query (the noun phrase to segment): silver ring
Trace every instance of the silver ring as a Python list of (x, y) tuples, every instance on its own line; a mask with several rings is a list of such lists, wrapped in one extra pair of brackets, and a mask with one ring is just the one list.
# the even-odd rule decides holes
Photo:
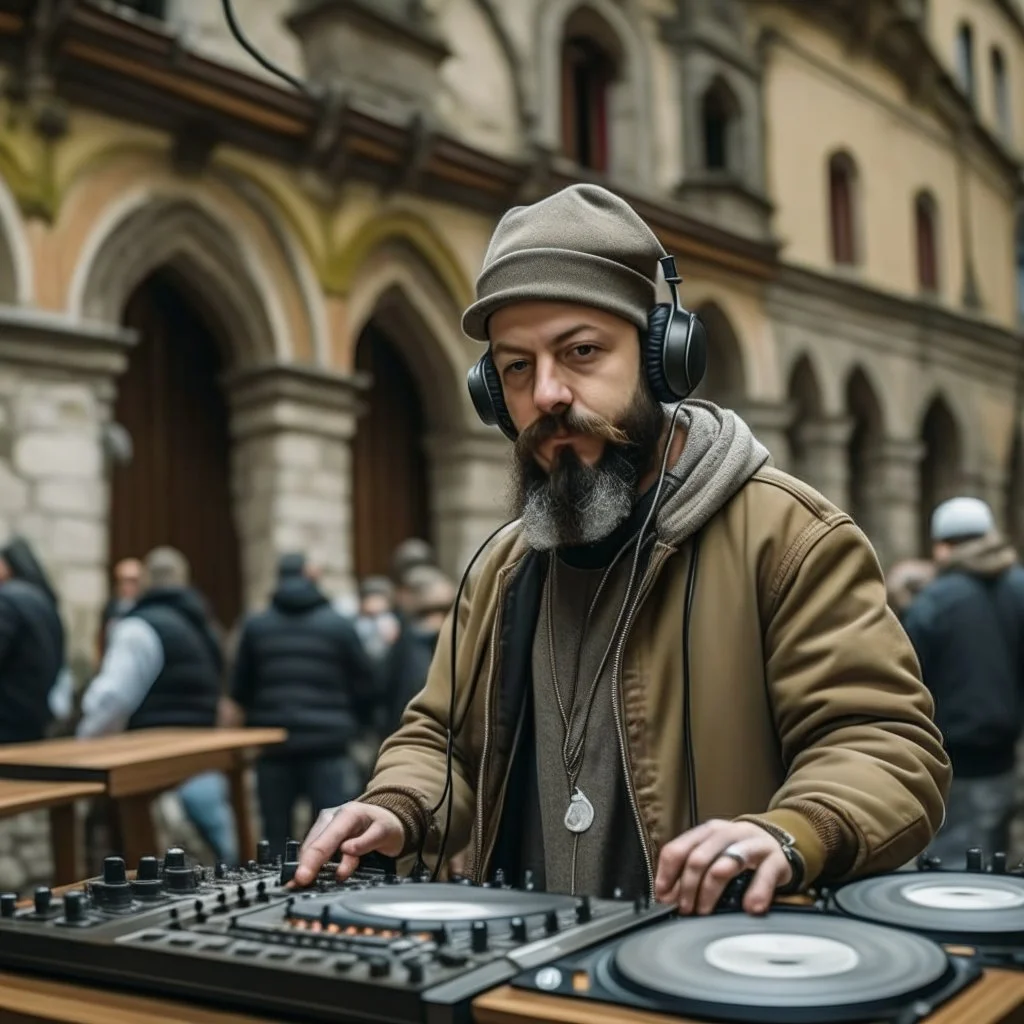
[(741, 869), (745, 869), (747, 865), (746, 856), (738, 850), (735, 844), (728, 847), (720, 853), (719, 857), (726, 857), (732, 859), (738, 864)]

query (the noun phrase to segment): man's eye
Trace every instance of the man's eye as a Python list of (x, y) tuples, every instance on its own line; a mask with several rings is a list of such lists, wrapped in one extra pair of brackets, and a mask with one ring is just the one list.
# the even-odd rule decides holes
[(522, 373), (527, 367), (527, 362), (524, 360), (515, 360), (506, 365), (505, 373)]
[(596, 350), (596, 346), (592, 344), (587, 344), (585, 343), (574, 346), (573, 353), (580, 358), (585, 358), (593, 354)]

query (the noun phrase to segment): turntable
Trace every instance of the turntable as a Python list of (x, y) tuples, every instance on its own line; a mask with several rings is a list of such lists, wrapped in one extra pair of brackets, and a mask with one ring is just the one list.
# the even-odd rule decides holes
[(970, 959), (952, 956), (928, 938), (874, 924), (830, 915), (812, 909), (780, 908), (761, 918), (735, 913), (671, 920), (526, 972), (511, 983), (513, 988), (591, 1002), (578, 1019), (591, 1019), (595, 1003), (612, 1004), (642, 1013), (660, 1013), (692, 1020), (766, 1024), (847, 1024), (858, 1022), (905, 1024), (922, 1020), (981, 977), (981, 967)]
[(877, 923), (911, 931), (946, 945), (948, 950), (975, 957), (988, 966), (1024, 969), (1024, 879), (1018, 871), (1007, 872), (1005, 855), (996, 853), (986, 869), (981, 849), (973, 848), (966, 853), (967, 871), (945, 871), (936, 860), (924, 856), (917, 861), (918, 871), (902, 871), (848, 883), (825, 896), (824, 907), (858, 920)]

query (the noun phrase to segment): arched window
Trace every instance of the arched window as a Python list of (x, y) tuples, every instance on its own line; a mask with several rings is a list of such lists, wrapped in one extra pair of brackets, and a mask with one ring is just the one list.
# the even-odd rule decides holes
[(939, 285), (939, 271), (937, 206), (932, 195), (927, 192), (921, 192), (916, 196), (914, 213), (918, 284), (920, 291), (928, 293), (937, 293)]
[(852, 158), (847, 153), (836, 153), (830, 159), (828, 169), (831, 237), (832, 256), (835, 263), (841, 265), (852, 265), (858, 262), (858, 249), (856, 235), (857, 170)]
[(589, 22), (599, 20), (584, 8), (567, 23), (562, 52), (562, 83), (563, 147), (567, 156), (582, 167), (601, 172), (608, 170), (610, 153), (609, 122), (610, 93), (616, 76), (616, 62), (609, 48), (592, 33), (583, 31)]
[(972, 27), (965, 22), (960, 25), (957, 33), (956, 60), (957, 75), (962, 89), (973, 104), (975, 100), (974, 41)]
[(712, 83), (705, 93), (702, 102), (702, 120), (704, 143), (704, 157), (705, 169), (713, 171), (728, 171), (738, 168), (741, 162), (738, 146), (737, 129), (740, 111), (735, 95), (726, 83), (720, 77)]
[(1006, 63), (1000, 47), (994, 46), (991, 50), (990, 57), (993, 94), (994, 115), (1000, 132), (1005, 139), (1011, 139), (1013, 131)]

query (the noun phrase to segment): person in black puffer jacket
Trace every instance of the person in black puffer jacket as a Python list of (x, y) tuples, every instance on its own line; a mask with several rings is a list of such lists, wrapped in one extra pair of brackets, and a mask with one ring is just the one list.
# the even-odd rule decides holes
[(964, 869), (966, 848), (979, 845), (988, 853), (1006, 850), (1015, 803), (1015, 749), (1024, 727), (1024, 570), (1013, 551), (996, 530), (991, 508), (979, 499), (959, 497), (944, 503), (934, 511), (931, 530), (938, 575), (915, 597), (902, 622), (918, 654), (924, 681), (934, 697), (936, 722), (942, 732), (954, 775), (944, 823), (930, 850), (946, 867)]
[(295, 804), (301, 796), (310, 799), (314, 814), (357, 796), (364, 780), (347, 747), (367, 728), (380, 697), (376, 675), (352, 623), (339, 614), (315, 583), (315, 572), (302, 554), (284, 555), (279, 562), (278, 583), (267, 609), (248, 618), (241, 631), (233, 676), (232, 697), (243, 711), (248, 726), (285, 728), (289, 739), (263, 756), (257, 765), (258, 792), (265, 833), (274, 854), (280, 854), (290, 831)]
[(65, 664), (65, 637), (56, 596), (45, 573), (25, 539), (14, 538), (0, 552), (0, 743), (34, 742), (43, 738), (53, 718), (50, 697)]

